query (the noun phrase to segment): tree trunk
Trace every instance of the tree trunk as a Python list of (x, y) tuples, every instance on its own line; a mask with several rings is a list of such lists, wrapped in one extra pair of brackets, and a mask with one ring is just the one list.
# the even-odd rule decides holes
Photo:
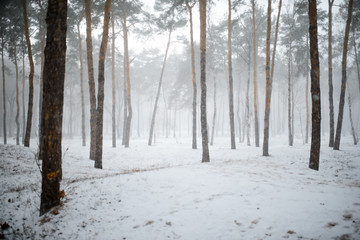
[(210, 145), (213, 146), (214, 134), (215, 127), (216, 115), (217, 108), (216, 105), (217, 105), (216, 102), (217, 97), (216, 94), (216, 88), (217, 90), (216, 81), (216, 77), (215, 73), (213, 78), (214, 86), (214, 95), (213, 99), (214, 105), (214, 109), (212, 123), (211, 138)]
[(6, 112), (6, 90), (5, 73), (4, 55), (4, 49), (5, 47), (4, 38), (2, 34), (1, 38), (2, 42), (1, 45), (2, 51), (1, 49), (2, 61), (2, 69), (3, 87), (3, 128), (4, 140), (4, 144), (7, 144), (7, 136)]
[(228, 0), (228, 12), (229, 10), (228, 17), (228, 68), (229, 86), (229, 90), (228, 88), (229, 94), (229, 111), (230, 127), (231, 145), (231, 149), (236, 149), (235, 140), (235, 136), (234, 115), (234, 110), (233, 89), (233, 84), (232, 63), (232, 58), (231, 39), (232, 35), (231, 12), (231, 0)]
[(84, 88), (83, 69), (83, 65), (82, 46), (82, 40), (80, 32), (80, 20), (77, 25), (78, 34), (79, 44), (79, 48), (80, 66), (80, 82), (81, 106), (81, 126), (82, 142), (82, 146), (86, 146), (86, 136), (85, 117), (85, 112), (84, 93)]
[(27, 123), (24, 144), (25, 148), (30, 146), (30, 137), (32, 124), (33, 104), (33, 94), (34, 90), (33, 87), (34, 69), (34, 65), (31, 47), (30, 37), (27, 13), (27, 2), (26, 0), (22, 0), (23, 11), (24, 23), (24, 27), (27, 46), (28, 52), (28, 56), (30, 65), (29, 84), (29, 93), (28, 106)]
[(255, 130), (255, 141), (256, 147), (259, 147), (259, 128), (258, 113), (257, 104), (258, 106), (257, 86), (257, 72), (256, 68), (257, 68), (256, 58), (257, 53), (256, 40), (256, 35), (255, 16), (255, 0), (251, 0), (252, 6), (252, 15), (253, 35), (253, 72), (254, 92), (254, 110)]
[(95, 158), (95, 162), (94, 167), (102, 169), (102, 164), (103, 142), (103, 129), (104, 95), (104, 89), (105, 79), (104, 75), (106, 50), (107, 50), (108, 38), (109, 24), (110, 16), (111, 0), (106, 0), (105, 4), (104, 13), (104, 18), (103, 31), (102, 40), (100, 48), (99, 58), (98, 71), (98, 93), (97, 100), (96, 133), (96, 143)]
[(338, 115), (336, 132), (334, 146), (334, 150), (339, 150), (340, 144), (341, 134), (343, 115), (345, 96), (346, 89), (347, 75), (346, 69), (347, 65), (347, 56), (348, 44), (349, 34), (352, 17), (353, 4), (353, 0), (349, 0), (348, 11), (348, 16), (346, 24), (345, 34), (343, 47), (342, 62), (342, 74), (341, 89), (339, 105), (339, 111)]
[(163, 75), (166, 63), (168, 52), (170, 46), (170, 42), (172, 33), (172, 29), (170, 29), (169, 32), (168, 38), (167, 45), (163, 62), (160, 78), (156, 97), (153, 111), (151, 123), (149, 136), (148, 145), (151, 146), (152, 144), (152, 140), (154, 132), (155, 121), (157, 108), (159, 98), (161, 89)]
[(334, 145), (334, 114), (333, 93), (332, 72), (332, 19), (332, 8), (334, 1), (335, 0), (328, 0), (329, 9), (328, 12), (328, 75), (329, 95), (329, 112), (330, 126), (329, 147), (333, 147)]
[(251, 68), (251, 48), (249, 43), (249, 54), (248, 56), (249, 60), (247, 66), (248, 64), (248, 71), (246, 93), (246, 113), (245, 111), (246, 119), (246, 127), (247, 145), (249, 146), (251, 145), (250, 138), (250, 95), (249, 97), (250, 91), (250, 78), (251, 72), (250, 74)]
[(308, 8), (309, 16), (309, 29), (310, 45), (311, 67), (311, 86), (312, 108), (312, 125), (311, 146), (309, 164), (309, 168), (315, 170), (319, 170), (320, 144), (321, 146), (321, 104), (320, 81), (319, 54), (318, 49), (318, 44), (317, 21), (317, 4), (316, 0), (309, 0), (309, 10)]
[(264, 125), (264, 130), (263, 151), (263, 156), (269, 156), (268, 145), (269, 145), (268, 140), (269, 142), (269, 125), (270, 109), (272, 84), (271, 80), (270, 61), (270, 48), (271, 26), (271, 0), (268, 0), (267, 19), (267, 27), (266, 48), (266, 91), (265, 104)]
[(292, 125), (292, 114), (291, 93), (291, 87), (292, 89), (291, 82), (291, 73), (292, 55), (292, 50), (291, 43), (289, 48), (288, 65), (288, 136), (289, 146), (293, 146)]
[(305, 141), (306, 145), (308, 143), (309, 133), (309, 95), (309, 72), (308, 68), (309, 64), (309, 49), (308, 42), (309, 36), (307, 33), (306, 46), (306, 66), (306, 91), (305, 95), (306, 99), (306, 128)]
[(112, 17), (111, 21), (112, 27), (112, 147), (115, 148), (116, 148), (116, 93), (115, 74), (115, 25), (115, 16), (113, 10), (112, 12)]
[(124, 118), (126, 118), (126, 126), (124, 134), (125, 134), (125, 140), (124, 144), (127, 149), (129, 147), (130, 137), (131, 124), (132, 116), (131, 94), (130, 75), (130, 65), (128, 49), (128, 35), (127, 22), (127, 18), (126, 1), (124, 1), (123, 4), (123, 25), (124, 47), (124, 69), (125, 83), (124, 94), (125, 92), (127, 111), (127, 115), (124, 115)]
[(199, 0), (200, 7), (200, 62), (201, 72), (200, 76), (201, 90), (201, 122), (202, 144), (202, 162), (210, 162), (210, 158), (208, 144), (208, 135), (207, 122), (206, 99), (206, 91), (207, 93), (206, 84), (206, 4), (207, 4), (206, 0)]
[(25, 51), (23, 51), (22, 66), (23, 70), (22, 68), (23, 76), (22, 74), (23, 79), (22, 86), (22, 127), (23, 125), (22, 134), (22, 142), (24, 145), (25, 141), (25, 108)]
[[(41, 55), (40, 53), (41, 59), (41, 68), (40, 79), (39, 98), (39, 120), (38, 127), (39, 135), (38, 133), (39, 140), (39, 144), (41, 145), (42, 139), (41, 141), (42, 136), (42, 132), (41, 125), (42, 127), (41, 120), (41, 114), (42, 104), (43, 86), (43, 78), (44, 60), (44, 53), (46, 37), (46, 31), (42, 30), (41, 23), (40, 24), (40, 32), (42, 32), (41, 41), (40, 40), (41, 50)], [(41, 146), (40, 146), (39, 153), (39, 159), (42, 159), (42, 153)]]
[(14, 54), (16, 78), (16, 120), (15, 118), (16, 124), (16, 145), (19, 145), (20, 143), (19, 139), (20, 131), (20, 127), (19, 116), (20, 112), (19, 99), (19, 81), (18, 70), (17, 53), (17, 47), (15, 42), (13, 43), (14, 47)]
[(351, 130), (353, 138), (354, 145), (357, 145), (358, 140), (354, 126), (354, 125), (352, 117), (351, 99), (351, 98), (349, 90), (348, 93), (348, 99), (349, 113), (349, 117), (351, 126)]
[(50, 210), (51, 208), (60, 204), (60, 198), (64, 193), (60, 192), (60, 182), (62, 175), (61, 165), (62, 151), (61, 147), (62, 137), (62, 124), (64, 91), (65, 65), (66, 56), (67, 4), (67, 0), (50, 0), (48, 5), (47, 22), (47, 36), (45, 52), (44, 77), (44, 89), (42, 111), (42, 126), (43, 131), (42, 144), (44, 148), (43, 154), (42, 173), (42, 186), (40, 210), (40, 215), (42, 215)]
[(97, 113), (96, 106), (95, 83), (94, 76), (93, 57), (93, 53), (91, 23), (91, 0), (85, 0), (85, 5), (86, 27), (86, 36), (87, 56), (88, 76), (89, 86), (90, 108), (90, 159), (95, 161), (96, 138), (96, 117)]

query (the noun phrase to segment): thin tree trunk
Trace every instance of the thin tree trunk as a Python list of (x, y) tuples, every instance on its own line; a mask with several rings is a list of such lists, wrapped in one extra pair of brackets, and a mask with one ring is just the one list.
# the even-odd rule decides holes
[(199, 0), (200, 7), (200, 62), (201, 72), (200, 76), (201, 90), (201, 122), (202, 144), (202, 162), (210, 162), (210, 157), (209, 153), (208, 140), (207, 117), (206, 104), (206, 95), (207, 91), (206, 86), (206, 8), (207, 0)]
[(345, 32), (343, 49), (342, 60), (342, 74), (341, 89), (339, 105), (339, 111), (338, 115), (336, 132), (334, 146), (334, 150), (339, 150), (340, 144), (343, 115), (345, 96), (346, 89), (347, 75), (346, 69), (347, 65), (347, 58), (348, 44), (349, 34), (352, 17), (353, 4), (353, 0), (349, 0), (348, 11), (348, 17), (347, 19)]
[(250, 95), (249, 97), (250, 91), (250, 78), (251, 72), (250, 74), (251, 68), (251, 60), (250, 62), (251, 57), (251, 53), (250, 44), (249, 45), (249, 54), (248, 59), (249, 57), (248, 66), (248, 74), (247, 79), (246, 96), (246, 114), (245, 112), (246, 118), (246, 129), (247, 141), (247, 145), (249, 146), (251, 145), (250, 138)]
[(130, 66), (128, 48), (128, 38), (127, 19), (126, 0), (124, 0), (123, 3), (123, 9), (122, 7), (123, 15), (123, 25), (124, 47), (124, 65), (125, 87), (124, 91), (126, 99), (127, 113), (128, 114), (123, 117), (126, 118), (126, 126), (124, 134), (125, 134), (125, 140), (124, 144), (127, 149), (129, 147), (130, 137), (131, 124), (132, 116), (131, 93), (130, 76)]
[(111, 0), (106, 0), (105, 4), (104, 13), (104, 18), (103, 31), (102, 40), (100, 48), (98, 69), (98, 92), (97, 101), (96, 132), (96, 143), (95, 158), (95, 162), (94, 167), (102, 169), (102, 164), (103, 142), (103, 129), (104, 95), (104, 91), (105, 79), (104, 75), (105, 67), (105, 59), (108, 41), (108, 37), (109, 27), (110, 16)]
[(192, 13), (192, 9), (195, 4), (191, 5), (191, 7), (188, 1), (189, 0), (186, 0), (186, 5), (189, 12), (190, 30), (190, 35), (191, 55), (192, 76), (193, 92), (193, 101), (192, 108), (193, 106), (192, 114), (193, 118), (192, 119), (192, 145), (192, 149), (197, 149), (197, 135), (196, 137), (197, 129), (197, 84), (196, 80), (195, 63), (194, 43), (193, 38), (193, 26)]
[(110, 16), (111, 0), (107, 0), (105, 3), (104, 16), (104, 20), (102, 40), (100, 48), (98, 69), (98, 90), (97, 103), (96, 130), (96, 140), (95, 161), (95, 165), (94, 163), (95, 168), (102, 168), (102, 163), (103, 141), (103, 123), (104, 101), (104, 94), (105, 76), (104, 78), (106, 50), (108, 42), (108, 38), (109, 26)]
[(25, 141), (25, 111), (26, 113), (25, 106), (25, 51), (23, 52), (22, 65), (23, 70), (22, 68), (23, 76), (22, 74), (23, 79), (22, 86), (22, 119), (23, 117), (22, 122), (23, 127), (22, 132), (22, 142), (24, 145)]
[(255, 0), (253, 0), (251, 1), (252, 5), (252, 15), (253, 35), (253, 72), (254, 92), (254, 110), (255, 130), (255, 141), (256, 147), (259, 147), (259, 128), (258, 113), (257, 104), (258, 106), (257, 86), (257, 72), (256, 67), (257, 69), (256, 57), (257, 53), (256, 40), (256, 35), (255, 16)]
[(33, 94), (34, 90), (33, 87), (34, 69), (34, 65), (31, 47), (30, 37), (27, 13), (27, 5), (26, 0), (22, 0), (23, 10), (24, 24), (25, 34), (28, 52), (28, 56), (30, 65), (29, 84), (29, 95), (28, 106), (27, 123), (24, 144), (25, 148), (30, 146), (30, 137), (32, 124), (33, 104)]
[(112, 12), (112, 17), (111, 22), (112, 26), (112, 147), (115, 148), (116, 148), (116, 93), (115, 74), (115, 25), (115, 16), (113, 10)]
[(309, 96), (309, 68), (308, 70), (309, 62), (309, 58), (310, 60), (309, 53), (309, 49), (308, 42), (309, 36), (307, 32), (306, 47), (306, 68), (306, 91), (305, 95), (306, 99), (306, 128), (305, 141), (306, 145), (308, 143), (309, 133)]
[(63, 111), (64, 89), (66, 51), (67, 9), (67, 0), (50, 0), (48, 5), (47, 22), (47, 39), (45, 51), (44, 78), (44, 89), (42, 111), (43, 136), (42, 139), (43, 150), (42, 177), (42, 187), (40, 209), (40, 216), (47, 212), (53, 207), (59, 205), (61, 196), (60, 187), (60, 183), (62, 176), (61, 164), (62, 156), (62, 121)]
[(334, 145), (334, 112), (333, 93), (332, 72), (332, 20), (332, 8), (334, 1), (335, 0), (328, 0), (329, 9), (328, 12), (328, 75), (329, 95), (329, 110), (330, 130), (329, 143), (329, 147), (333, 147)]
[(161, 73), (158, 88), (153, 111), (150, 129), (148, 144), (150, 147), (152, 144), (152, 140), (154, 132), (155, 121), (157, 108), (159, 98), (161, 89), (163, 75), (166, 63), (168, 52), (170, 46), (170, 42), (172, 33), (172, 29), (170, 29), (169, 32), (167, 44), (164, 58)]
[(19, 79), (18, 70), (17, 53), (17, 47), (15, 42), (13, 43), (14, 47), (14, 58), (16, 77), (16, 120), (15, 118), (16, 122), (16, 145), (19, 145), (20, 143), (19, 139), (20, 131), (20, 127), (19, 116), (20, 112), (19, 99)]
[(235, 140), (235, 133), (234, 114), (234, 110), (233, 89), (233, 84), (232, 63), (232, 58), (231, 39), (232, 35), (231, 12), (231, 0), (228, 0), (228, 67), (229, 87), (228, 91), (229, 93), (229, 111), (230, 127), (231, 145), (231, 149), (236, 149)]
[(87, 55), (88, 77), (89, 86), (90, 108), (90, 154), (89, 158), (92, 160), (95, 160), (96, 138), (96, 117), (97, 113), (96, 104), (95, 83), (94, 76), (93, 57), (93, 53), (91, 23), (91, 0), (85, 0), (85, 5), (86, 27), (86, 37)]
[(6, 115), (6, 87), (5, 72), (4, 55), (4, 49), (5, 45), (4, 41), (4, 37), (2, 34), (1, 38), (2, 42), (1, 45), (2, 51), (1, 49), (2, 61), (2, 69), (3, 87), (3, 130), (4, 138), (3, 136), (4, 142), (4, 144), (7, 144), (7, 140)]
[(264, 125), (264, 130), (263, 151), (263, 156), (269, 156), (269, 152), (268, 148), (269, 142), (269, 125), (270, 109), (272, 84), (271, 80), (270, 61), (270, 48), (271, 26), (271, 0), (268, 0), (267, 19), (267, 27), (266, 48), (266, 91), (265, 104)]
[(348, 99), (349, 113), (349, 117), (351, 126), (351, 130), (353, 138), (354, 145), (357, 145), (358, 140), (354, 126), (354, 125), (352, 117), (351, 99), (351, 98), (349, 90), (348, 93)]
[(318, 44), (317, 21), (317, 4), (316, 0), (309, 0), (309, 29), (310, 45), (311, 67), (311, 86), (312, 108), (312, 125), (311, 146), (309, 164), (309, 168), (315, 170), (319, 170), (320, 147), (321, 145), (321, 104), (320, 81), (319, 54), (318, 49)]
[(289, 146), (293, 146), (292, 127), (292, 114), (291, 93), (291, 73), (292, 53), (292, 49), (291, 44), (290, 44), (288, 60), (288, 136)]
[(213, 99), (214, 105), (214, 109), (212, 123), (211, 138), (210, 145), (213, 146), (214, 136), (215, 129), (216, 113), (217, 109), (216, 104), (217, 106), (216, 102), (217, 96), (216, 92), (217, 94), (216, 88), (217, 90), (216, 81), (216, 76), (215, 73), (213, 78), (214, 86), (214, 95)]
[(85, 117), (85, 112), (84, 93), (84, 86), (83, 69), (83, 65), (82, 46), (82, 40), (80, 32), (80, 21), (77, 25), (78, 34), (79, 44), (79, 48), (80, 66), (80, 82), (81, 106), (81, 126), (82, 142), (82, 146), (86, 146), (86, 136)]

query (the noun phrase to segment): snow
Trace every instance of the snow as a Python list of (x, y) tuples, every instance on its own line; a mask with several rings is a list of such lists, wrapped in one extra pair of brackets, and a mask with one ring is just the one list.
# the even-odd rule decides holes
[(111, 148), (111, 140), (104, 140), (103, 170), (93, 168), (94, 161), (88, 160), (89, 148), (81, 146), (81, 139), (64, 139), (63, 178), (61, 187), (66, 193), (61, 206), (43, 216), (39, 216), (41, 180), (40, 172), (35, 159), (36, 147), (28, 148), (12, 145), (0, 145), (0, 223), (8, 222), (10, 229), (0, 231), (9, 239), (22, 239), (26, 237), (33, 239), (245, 239), (347, 239), (360, 239), (360, 148), (352, 144), (351, 137), (342, 137), (341, 150), (337, 152), (326, 146), (327, 138), (322, 140), (320, 167), (320, 172), (308, 169), (309, 150), (310, 146), (297, 143), (292, 147), (287, 146), (286, 140), (279, 138), (270, 139), (270, 157), (261, 157), (262, 149), (237, 143), (237, 150), (230, 150), (230, 138), (216, 138), (214, 146), (210, 146), (211, 163), (201, 163), (201, 149), (191, 150), (191, 139), (165, 139), (159, 138), (154, 146), (147, 146), (146, 138), (132, 140), (130, 148)]

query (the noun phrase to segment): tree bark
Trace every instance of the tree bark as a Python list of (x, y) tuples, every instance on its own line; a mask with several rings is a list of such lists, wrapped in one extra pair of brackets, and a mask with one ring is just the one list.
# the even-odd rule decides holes
[(157, 93), (154, 106), (151, 123), (150, 128), (150, 130), (148, 144), (150, 147), (152, 144), (152, 139), (154, 134), (154, 130), (156, 114), (158, 102), (160, 95), (161, 88), (163, 75), (166, 63), (168, 52), (170, 45), (171, 37), (172, 33), (172, 29), (169, 30), (169, 31), (167, 44), (164, 58), (159, 82), (158, 87)]
[(228, 91), (229, 93), (229, 111), (230, 127), (231, 145), (231, 149), (236, 149), (235, 140), (235, 131), (234, 118), (234, 114), (233, 85), (232, 63), (232, 57), (231, 40), (232, 34), (231, 13), (231, 0), (228, 0), (228, 23), (227, 21), (228, 27), (228, 56), (228, 67), (229, 87)]
[(257, 72), (256, 68), (257, 68), (256, 58), (257, 53), (256, 40), (256, 35), (255, 16), (255, 0), (251, 0), (252, 8), (252, 15), (253, 35), (253, 72), (254, 92), (254, 110), (255, 130), (255, 143), (256, 147), (259, 147), (259, 130), (258, 111), (257, 107), (258, 105), (257, 86)]
[(98, 93), (97, 100), (96, 133), (96, 143), (95, 158), (95, 162), (94, 167), (97, 168), (102, 169), (102, 164), (103, 142), (103, 129), (104, 95), (104, 89), (105, 79), (104, 75), (105, 67), (105, 59), (108, 41), (108, 37), (109, 27), (110, 16), (111, 0), (106, 0), (105, 4), (104, 13), (104, 18), (103, 31), (102, 40), (100, 48), (99, 58), (98, 71)]
[(193, 116), (192, 121), (192, 149), (197, 149), (197, 84), (196, 80), (195, 63), (194, 43), (193, 38), (193, 26), (192, 13), (192, 9), (195, 4), (191, 5), (191, 7), (188, 1), (189, 0), (186, 0), (186, 5), (189, 12), (190, 30), (190, 35), (191, 55), (192, 76), (193, 91), (192, 116)]
[(332, 72), (332, 20), (332, 8), (334, 1), (335, 0), (328, 0), (329, 9), (328, 10), (328, 75), (329, 95), (329, 110), (330, 130), (329, 143), (329, 147), (333, 147), (334, 145), (334, 112), (333, 93)]
[(4, 41), (4, 37), (2, 34), (1, 39), (2, 41), (1, 44), (2, 51), (1, 49), (2, 61), (2, 69), (3, 87), (3, 136), (4, 134), (3, 141), (4, 139), (4, 144), (7, 144), (7, 136), (6, 112), (6, 87), (5, 72), (4, 55), (5, 42)]
[(90, 159), (95, 161), (96, 138), (96, 116), (97, 114), (96, 105), (95, 82), (94, 77), (93, 56), (93, 52), (91, 28), (91, 0), (85, 0), (85, 5), (86, 27), (86, 37), (87, 55), (88, 77), (89, 86), (90, 108)]
[(25, 111), (26, 113), (25, 106), (25, 51), (23, 51), (22, 64), (22, 68), (23, 76), (22, 74), (23, 79), (22, 84), (22, 123), (23, 127), (22, 132), (22, 142), (24, 145), (25, 141)]
[(207, 0), (199, 0), (200, 8), (199, 6), (200, 12), (200, 62), (201, 72), (200, 76), (201, 90), (201, 122), (202, 144), (202, 162), (210, 162), (210, 157), (209, 153), (208, 140), (207, 118), (206, 103), (206, 95), (207, 91), (206, 86), (206, 8)]
[(264, 130), (263, 151), (263, 156), (269, 156), (269, 152), (268, 148), (269, 142), (269, 125), (270, 109), (271, 97), (272, 83), (270, 67), (270, 48), (271, 26), (271, 0), (268, 0), (267, 19), (267, 27), (266, 48), (266, 89), (265, 104), (264, 125)]
[(358, 136), (357, 138), (356, 132), (354, 126), (352, 115), (351, 100), (350, 92), (348, 90), (348, 99), (349, 113), (349, 117), (351, 126), (351, 130), (353, 138), (354, 145), (357, 145), (358, 141)]
[(86, 138), (85, 119), (85, 111), (84, 92), (84, 86), (83, 69), (83, 65), (82, 46), (82, 40), (80, 32), (80, 20), (77, 25), (78, 34), (79, 44), (79, 48), (80, 66), (80, 82), (81, 106), (81, 126), (82, 142), (82, 146), (86, 146)]
[(62, 151), (61, 147), (62, 135), (63, 102), (64, 92), (65, 66), (66, 55), (67, 5), (67, 0), (49, 0), (47, 18), (47, 36), (45, 52), (44, 77), (44, 89), (42, 111), (42, 123), (43, 135), (42, 139), (44, 148), (43, 154), (42, 173), (42, 186), (40, 210), (40, 216), (47, 212), (53, 207), (59, 205), (61, 196), (60, 187), (60, 182), (62, 175), (61, 165)]
[(25, 137), (24, 142), (24, 146), (29, 148), (30, 144), (30, 138), (32, 122), (33, 104), (33, 88), (34, 68), (34, 64), (32, 54), (30, 38), (29, 32), (29, 28), (27, 14), (27, 5), (26, 0), (22, 0), (23, 11), (24, 23), (24, 27), (27, 46), (28, 52), (28, 56), (30, 65), (29, 84), (29, 91), (28, 108), (27, 121)]
[(309, 168), (315, 170), (319, 170), (320, 147), (321, 143), (321, 104), (320, 81), (319, 54), (318, 49), (318, 44), (317, 21), (317, 0), (309, 0), (309, 4), (308, 8), (309, 14), (309, 29), (310, 45), (311, 67), (311, 86), (312, 108), (312, 127), (311, 146), (309, 164)]
[(19, 145), (20, 143), (19, 139), (20, 135), (20, 126), (19, 117), (20, 113), (19, 98), (19, 77), (18, 70), (17, 53), (17, 47), (15, 42), (13, 43), (14, 47), (14, 58), (16, 77), (16, 117), (15, 122), (16, 120), (16, 145)]
[(131, 124), (132, 116), (131, 93), (130, 74), (130, 65), (128, 49), (128, 37), (127, 18), (126, 1), (124, 0), (122, 7), (123, 15), (123, 25), (124, 47), (124, 68), (125, 86), (124, 91), (126, 99), (126, 105), (127, 109), (126, 110), (127, 114), (123, 116), (125, 120), (126, 117), (126, 127), (124, 130), (125, 138), (125, 140), (124, 144), (127, 149), (129, 147), (130, 137)]
[(339, 105), (339, 109), (337, 123), (335, 139), (334, 144), (334, 150), (339, 150), (341, 137), (342, 124), (343, 118), (343, 114), (345, 98), (346, 87), (347, 77), (346, 66), (347, 68), (347, 58), (348, 44), (350, 28), (352, 17), (353, 4), (353, 0), (349, 0), (348, 11), (348, 15), (346, 23), (346, 27), (345, 32), (343, 48), (342, 61), (342, 74), (341, 89)]
[(112, 30), (112, 147), (115, 148), (116, 148), (116, 93), (115, 74), (115, 25), (115, 16), (113, 10), (112, 13), (111, 24)]

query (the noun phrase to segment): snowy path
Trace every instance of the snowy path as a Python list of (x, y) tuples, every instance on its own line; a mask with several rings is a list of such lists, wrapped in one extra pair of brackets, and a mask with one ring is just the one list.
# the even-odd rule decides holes
[(351, 239), (360, 239), (360, 147), (344, 141), (341, 151), (334, 151), (323, 146), (319, 173), (307, 168), (309, 146), (297, 145), (291, 148), (278, 142), (271, 146), (272, 158), (261, 157), (261, 149), (240, 145), (236, 151), (226, 148), (229, 140), (225, 139), (211, 148), (212, 163), (208, 164), (200, 164), (201, 150), (190, 150), (188, 142), (182, 143), (160, 142), (152, 147), (147, 147), (144, 140), (134, 141), (130, 149), (116, 148), (106, 148), (104, 156), (104, 170), (93, 169), (93, 161), (87, 160), (88, 149), (77, 146), (75, 141), (64, 141), (64, 148), (69, 147), (63, 162), (64, 180), (62, 186), (66, 193), (64, 205), (43, 217), (38, 217), (40, 174), (34, 160), (33, 154), (21, 147), (0, 145), (1, 200), (0, 219), (1, 223), (8, 222), (12, 229), (4, 231), (5, 237), (26, 235), (34, 238), (61, 239), (316, 239), (334, 239), (347, 236)]

